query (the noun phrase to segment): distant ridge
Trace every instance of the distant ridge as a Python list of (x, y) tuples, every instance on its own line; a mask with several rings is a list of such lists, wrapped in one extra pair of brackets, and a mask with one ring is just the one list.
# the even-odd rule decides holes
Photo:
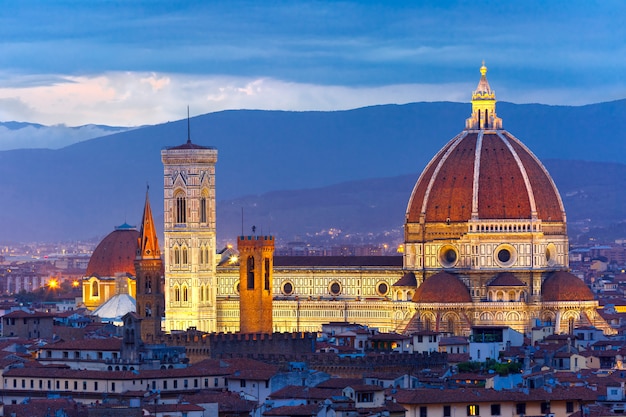
[[(247, 219), (263, 216), (261, 208), (272, 206), (267, 222), (257, 222), (273, 233), (288, 240), (304, 233), (304, 226), (330, 223), (327, 219), (344, 215), (336, 222), (343, 231), (358, 227), (363, 233), (401, 224), (413, 183), (430, 158), (463, 127), (470, 110), (469, 104), (440, 102), (376, 106), (337, 112), (227, 111), (191, 118), (191, 136), (195, 143), (217, 147), (218, 238), (225, 239), (241, 231), (241, 204), (255, 199), (261, 199), (244, 211)], [(0, 241), (73, 240), (106, 235), (125, 220), (135, 224), (139, 221), (146, 181), (150, 184), (156, 224), (162, 223), (161, 184), (163, 180), (160, 149), (183, 143), (188, 135), (186, 120), (145, 127), (82, 142), (57, 150), (31, 149), (0, 152)], [(570, 223), (589, 208), (582, 195), (589, 195), (589, 201), (606, 203), (594, 209), (603, 215), (589, 215), (593, 222), (604, 222), (623, 218), (623, 182), (626, 159), (626, 99), (612, 102), (576, 107), (498, 103), (498, 112), (505, 128), (523, 141), (547, 165), (564, 197)], [(565, 196), (570, 180), (577, 179), (580, 190), (570, 201)], [(550, 159), (581, 160), (612, 163), (546, 162)], [(587, 189), (583, 182), (593, 179), (595, 186)], [(293, 195), (298, 195), (299, 206), (291, 201)]]

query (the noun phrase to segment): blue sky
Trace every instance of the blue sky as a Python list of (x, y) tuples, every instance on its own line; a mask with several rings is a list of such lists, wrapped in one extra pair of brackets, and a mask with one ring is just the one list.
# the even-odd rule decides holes
[(489, 70), (488, 77), (500, 100), (521, 103), (536, 102), (548, 104), (579, 105), (626, 98), (626, 1), (583, 1), (235, 1), (33, 1), (4, 2), (0, 20), (0, 121), (13, 120), (73, 126), (91, 123), (125, 126), (153, 124), (184, 118), (189, 104), (192, 115), (230, 109), (337, 110), (376, 104), (447, 100), (467, 102), (480, 77), (479, 70), (483, 58)]

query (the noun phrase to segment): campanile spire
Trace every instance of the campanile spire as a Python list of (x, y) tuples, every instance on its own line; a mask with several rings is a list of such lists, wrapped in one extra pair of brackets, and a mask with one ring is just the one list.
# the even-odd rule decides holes
[(502, 129), (502, 120), (496, 116), (496, 100), (495, 91), (491, 89), (486, 77), (487, 69), (483, 60), (480, 70), (481, 77), (477, 87), (472, 96), (472, 114), (470, 118), (466, 119), (466, 130), (493, 130)]
[(137, 259), (160, 259), (161, 256), (155, 227), (153, 220), (148, 193), (149, 189), (147, 189), (146, 194), (144, 210), (141, 226), (138, 244), (137, 253)]

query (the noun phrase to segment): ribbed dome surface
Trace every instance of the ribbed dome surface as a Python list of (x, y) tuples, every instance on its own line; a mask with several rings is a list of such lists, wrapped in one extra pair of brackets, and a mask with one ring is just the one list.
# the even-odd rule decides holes
[(413, 191), (407, 210), (407, 222), (419, 222), (422, 215), (425, 222), (465, 222), (471, 219), (473, 211), (480, 219), (531, 219), (535, 212), (538, 219), (545, 221), (564, 222), (564, 209), (558, 192), (550, 176), (538, 159), (517, 139), (504, 130), (491, 130), (489, 131), (465, 131), (446, 144), (442, 150), (433, 158), (420, 177)]
[(119, 227), (108, 235), (98, 244), (91, 257), (87, 267), (86, 276), (98, 275), (100, 277), (113, 277), (118, 273), (127, 273), (135, 277), (135, 271), (134, 262), (138, 245), (139, 232), (135, 229), (130, 227)]
[(418, 303), (463, 303), (472, 301), (468, 288), (455, 276), (449, 273), (441, 271), (425, 280), (417, 289), (412, 300)]
[(590, 301), (594, 300), (594, 295), (583, 281), (571, 273), (563, 271), (557, 271), (548, 277), (542, 284), (542, 299), (544, 302), (563, 301)]

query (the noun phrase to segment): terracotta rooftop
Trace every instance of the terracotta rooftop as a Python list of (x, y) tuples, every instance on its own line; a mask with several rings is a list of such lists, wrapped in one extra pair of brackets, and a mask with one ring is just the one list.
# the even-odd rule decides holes
[(463, 282), (459, 280), (456, 276), (446, 272), (441, 271), (426, 279), (416, 290), (413, 297), (413, 301), (419, 303), (466, 303), (472, 301), (469, 291)]
[(564, 271), (557, 271), (546, 278), (542, 285), (542, 299), (544, 302), (565, 301), (593, 301), (594, 297), (591, 291), (583, 281), (571, 273)]
[(497, 275), (487, 286), (504, 286), (508, 287), (519, 286), (527, 286), (526, 284), (516, 277), (513, 273), (507, 272), (502, 272)]

